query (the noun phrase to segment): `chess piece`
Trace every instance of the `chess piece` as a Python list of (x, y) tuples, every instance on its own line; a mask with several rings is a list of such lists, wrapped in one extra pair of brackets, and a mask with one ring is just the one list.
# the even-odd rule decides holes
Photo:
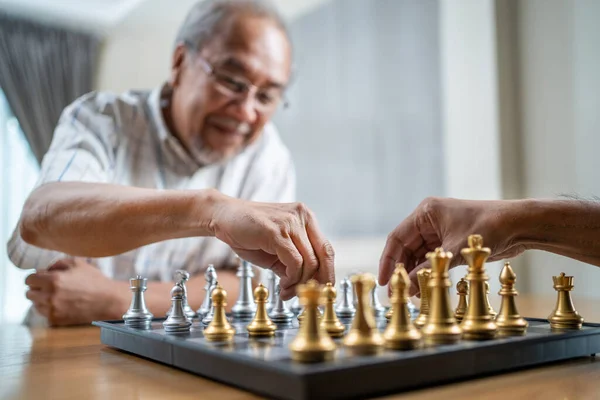
[(240, 286), (238, 299), (232, 309), (232, 314), (235, 319), (247, 320), (252, 318), (256, 312), (256, 306), (252, 294), (252, 279), (254, 276), (251, 263), (240, 259), (238, 270), (236, 275), (240, 278)]
[[(186, 283), (189, 279), (189, 273), (184, 270), (176, 270), (174, 275), (174, 279), (175, 283), (177, 283), (183, 288), (184, 292), (183, 304), (184, 312), (189, 319), (193, 319), (196, 314), (191, 308), (188, 303), (187, 298), (187, 292)], [(167, 318), (171, 313), (173, 308), (170, 308), (166, 314)]]
[(219, 285), (211, 292), (211, 302), (214, 306), (214, 316), (209, 325), (205, 328), (203, 333), (205, 338), (209, 341), (224, 342), (230, 341), (233, 339), (235, 332), (235, 328), (233, 328), (227, 319), (225, 310), (227, 295), (226, 291)]
[(558, 293), (556, 305), (552, 313), (548, 318), (552, 329), (581, 329), (584, 319), (575, 309), (572, 300), (570, 292), (573, 288), (573, 276), (566, 276), (563, 271), (559, 276), (553, 276), (554, 288)]
[(381, 303), (378, 297), (377, 292), (378, 285), (376, 284), (371, 291), (371, 303), (374, 314), (376, 318), (378, 318), (382, 316), (386, 313), (386, 309), (385, 308)]
[(431, 262), (431, 276), (429, 282), (429, 313), (426, 324), (422, 327), (422, 332), (425, 344), (429, 345), (450, 344), (458, 342), (461, 338), (462, 332), (455, 319), (451, 307), (449, 293), (448, 289), (451, 285), (448, 272), (449, 265), (453, 255), (449, 252), (445, 252), (442, 248), (436, 248), (435, 251), (426, 254), (427, 259)]
[(461, 322), (466, 312), (468, 303), (467, 304), (468, 287), (468, 283), (465, 278), (461, 278), (459, 282), (457, 283), (456, 288), (459, 299), (457, 307), (454, 313), (455, 318), (459, 322)]
[[(300, 313), (298, 314), (297, 318), (299, 322), (302, 322), (305, 316), (305, 310), (306, 309), (302, 308)], [(320, 309), (318, 307), (316, 311), (317, 315), (317, 318), (320, 319), (322, 318), (322, 313)]]
[(183, 306), (184, 290), (180, 283), (178, 283), (172, 288), (171, 293), (172, 301), (171, 312), (167, 319), (163, 323), (164, 330), (168, 333), (176, 333), (189, 332), (192, 324), (191, 320), (187, 316), (184, 312)]
[(352, 276), (351, 280), (355, 289), (356, 295), (358, 299), (356, 313), (349, 331), (343, 341), (344, 345), (349, 352), (359, 355), (374, 354), (378, 352), (382, 349), (384, 342), (383, 338), (377, 329), (373, 311), (372, 312), (370, 298), (372, 289), (375, 287), (375, 279), (371, 274), (365, 273)]
[(513, 336), (525, 334), (529, 323), (519, 315), (516, 305), (515, 298), (519, 294), (515, 288), (516, 275), (512, 269), (509, 262), (506, 262), (500, 274), (499, 280), (501, 284), (501, 288), (498, 294), (502, 297), (500, 309), (495, 321), (498, 328), (498, 335), (503, 336)]
[(336, 291), (331, 283), (327, 283), (322, 292), (323, 297), (325, 301), (325, 309), (324, 314), (320, 322), (321, 325), (330, 336), (335, 338), (343, 336), (345, 328), (343, 324), (339, 320), (335, 312), (334, 307), (335, 302), (336, 298)]
[(256, 313), (253, 319), (247, 327), (247, 331), (251, 337), (269, 336), (273, 336), (276, 330), (276, 326), (271, 320), (268, 315), (266, 307), (268, 298), (268, 291), (261, 282), (254, 291), (254, 296), (256, 304)]
[(276, 293), (275, 295), (277, 300), (275, 305), (268, 315), (269, 315), (270, 319), (277, 324), (290, 324), (294, 316), (293, 312), (287, 308), (285, 302), (281, 299), (280, 294), (281, 288), (278, 283), (276, 286)]
[(333, 341), (318, 321), (317, 312), (321, 297), (321, 288), (315, 280), (311, 280), (305, 284), (298, 285), (297, 291), (301, 304), (304, 308), (305, 312), (305, 316), (304, 321), (301, 325), (298, 334), (290, 344), (289, 347), (291, 354), (293, 360), (304, 363), (315, 362), (320, 362), (332, 359), (336, 347)]
[(470, 235), (468, 238), (468, 247), (461, 250), (462, 255), (468, 264), (468, 273), (466, 278), (469, 284), (468, 307), (461, 323), (461, 327), (463, 331), (463, 339), (470, 340), (482, 340), (491, 339), (495, 337), (497, 333), (497, 326), (492, 315), (489, 311), (486, 301), (485, 283), (489, 278), (486, 274), (484, 263), (491, 253), (490, 248), (483, 248), (483, 238), (479, 235)]
[(485, 284), (485, 301), (487, 309), (489, 313), (492, 317), (492, 319), (495, 319), (497, 314), (494, 310), (489, 301), (490, 286), (488, 281), (486, 281)]
[(398, 263), (391, 279), (392, 296), (391, 301), (393, 310), (390, 322), (386, 328), (383, 335), (386, 348), (397, 350), (408, 350), (420, 347), (422, 342), (422, 334), (412, 323), (407, 305), (409, 300), (408, 293), (410, 285), (410, 280), (403, 264)]
[(277, 287), (279, 279), (276, 274), (271, 270), (267, 270), (268, 277), (267, 284), (267, 288), (269, 295), (267, 302), (267, 310), (270, 314), (270, 312), (277, 303), (276, 291), (277, 292), (276, 285)]
[[(205, 326), (208, 326), (212, 321), (214, 317), (215, 313), (215, 307), (213, 303), (212, 302), (212, 290), (211, 293), (211, 305), (208, 313), (201, 319), (201, 323)], [(219, 285), (218, 281), (216, 281), (214, 285), (215, 287)]]
[(423, 268), (417, 272), (417, 277), (420, 290), (421, 301), (420, 308), (420, 312), (414, 323), (417, 327), (421, 328), (426, 324), (429, 311), (429, 290), (428, 286), (431, 275), (431, 269), (427, 268)]
[(340, 286), (342, 294), (340, 304), (336, 308), (336, 313), (339, 318), (346, 319), (351, 319), (354, 315), (356, 311), (353, 302), (353, 289), (350, 280), (347, 278), (345, 278), (341, 281)]
[(197, 314), (199, 319), (203, 319), (210, 311), (212, 304), (212, 290), (216, 287), (217, 281), (217, 276), (216, 271), (213, 264), (209, 264), (205, 272), (205, 284), (204, 289), (206, 293), (201, 307), (197, 310)]
[(292, 300), (291, 309), (295, 316), (299, 316), (302, 310), (302, 308), (300, 304), (299, 299), (296, 295)]
[(127, 312), (122, 316), (126, 326), (137, 328), (149, 329), (152, 321), (153, 315), (146, 307), (144, 297), (144, 293), (147, 288), (147, 279), (141, 277), (138, 275), (134, 278), (130, 279), (130, 289), (133, 294), (130, 306)]

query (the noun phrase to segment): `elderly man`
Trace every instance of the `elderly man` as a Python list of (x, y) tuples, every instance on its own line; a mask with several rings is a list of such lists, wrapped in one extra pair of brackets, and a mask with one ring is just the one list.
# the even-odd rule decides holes
[(168, 311), (173, 272), (185, 268), (193, 276), (188, 283), (189, 304), (197, 309), (202, 299), (203, 271), (210, 262), (221, 268), (218, 281), (235, 297), (238, 281), (232, 269), (232, 250), (247, 261), (272, 270), (281, 277), (282, 298), (292, 298), (297, 284), (314, 277), (321, 282), (333, 281), (333, 249), (320, 231), (312, 211), (294, 201), (295, 182), (292, 159), (269, 120), (281, 103), (290, 75), (292, 51), (287, 29), (276, 11), (264, 2), (245, 0), (219, 0), (199, 3), (192, 9), (177, 35), (169, 81), (151, 92), (131, 91), (121, 95), (94, 92), (75, 101), (61, 116), (50, 149), (43, 159), (38, 185), (29, 197), (7, 249), (11, 259), (18, 267), (38, 270), (27, 278), (27, 296), (52, 325), (82, 324), (98, 319), (121, 318), (130, 301), (127, 279), (139, 273), (151, 280), (146, 298), (150, 310), (158, 316)]
[(455, 254), (450, 267), (465, 264), (459, 250), (467, 246), (467, 236), (475, 233), (483, 235), (485, 246), (491, 249), (490, 261), (500, 260), (516, 256), (528, 249), (543, 250), (568, 257), (600, 267), (600, 202), (575, 199), (535, 199), (484, 201), (462, 200), (446, 198), (427, 198), (415, 210), (390, 233), (380, 260), (379, 273), (379, 283), (383, 285), (388, 283), (396, 262), (404, 263), (412, 279), (411, 294), (419, 293), (416, 283), (416, 271), (430, 266), (425, 257), (426, 253), (440, 246)]

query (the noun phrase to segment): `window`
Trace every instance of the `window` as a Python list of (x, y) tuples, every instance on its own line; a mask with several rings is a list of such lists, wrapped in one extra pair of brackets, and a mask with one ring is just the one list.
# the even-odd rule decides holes
[(11, 263), (6, 252), (6, 244), (18, 220), (24, 202), (35, 184), (39, 171), (37, 161), (31, 151), (17, 120), (12, 113), (2, 90), (0, 88), (0, 162), (1, 166), (0, 175), (0, 243), (3, 249), (0, 264), (0, 323), (18, 323), (22, 321), (30, 303), (25, 296), (26, 286), (24, 282), (26, 276), (32, 272), (20, 270)]

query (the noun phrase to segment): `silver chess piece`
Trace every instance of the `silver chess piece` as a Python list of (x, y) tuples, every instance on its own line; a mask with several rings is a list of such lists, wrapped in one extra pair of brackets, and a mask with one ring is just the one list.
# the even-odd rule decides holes
[(205, 272), (205, 284), (204, 289), (206, 293), (203, 302), (201, 306), (197, 311), (198, 318), (202, 320), (210, 311), (212, 306), (212, 290), (216, 287), (217, 283), (217, 276), (216, 271), (213, 264), (209, 264)]
[[(187, 292), (186, 283), (189, 279), (189, 273), (184, 270), (176, 270), (175, 272), (174, 279), (175, 283), (180, 285), (184, 291), (184, 295), (183, 302), (184, 312), (188, 318), (193, 319), (196, 314), (191, 308), (188, 303), (187, 298)], [(167, 311), (167, 317), (172, 313), (172, 308)]]
[(354, 304), (354, 297), (352, 284), (348, 278), (344, 278), (340, 283), (341, 293), (341, 300), (335, 310), (338, 317), (341, 318), (348, 319), (353, 317), (356, 311)]
[(174, 333), (189, 332), (192, 324), (191, 320), (187, 316), (184, 312), (183, 306), (184, 296), (184, 288), (178, 283), (171, 289), (172, 304), (171, 309), (171, 313), (163, 323), (163, 327), (167, 333)]
[[(215, 308), (211, 298), (210, 305), (210, 307), (207, 313), (201, 318), (201, 322), (204, 326), (208, 326), (212, 321), (214, 318), (215, 312)], [(218, 285), (218, 281), (215, 281), (213, 289), (217, 287)], [(212, 290), (207, 294), (212, 297)]]
[(275, 296), (276, 302), (272, 309), (268, 314), (272, 321), (278, 324), (286, 324), (291, 322), (295, 314), (290, 310), (289, 310), (285, 303), (280, 296), (281, 288), (279, 284), (279, 279), (277, 279), (275, 287)]
[(266, 306), (268, 312), (270, 312), (275, 306), (277, 302), (276, 289), (278, 282), (278, 278), (276, 274), (272, 270), (268, 270), (267, 275), (268, 273), (268, 280), (267, 284), (268, 294), (268, 298)]
[(380, 317), (384, 315), (385, 315), (386, 309), (381, 303), (377, 295), (377, 289), (379, 286), (377, 283), (373, 289), (372, 288), (371, 295), (371, 302), (374, 314), (376, 317)]
[(408, 309), (411, 317), (415, 317), (419, 314), (419, 310), (409, 298), (407, 304)]
[(296, 295), (291, 301), (291, 310), (293, 313), (296, 316), (300, 314), (302, 310), (302, 307), (299, 302), (299, 299)]
[(244, 320), (253, 318), (256, 311), (256, 306), (253, 295), (252, 286), (252, 279), (254, 276), (251, 263), (240, 259), (240, 264), (236, 275), (240, 278), (240, 287), (238, 299), (232, 308), (232, 314), (235, 319), (240, 319)]
[(137, 328), (149, 329), (152, 321), (153, 315), (146, 307), (144, 297), (144, 293), (147, 288), (147, 279), (138, 275), (134, 278), (130, 279), (130, 289), (133, 295), (129, 310), (122, 316), (126, 326)]

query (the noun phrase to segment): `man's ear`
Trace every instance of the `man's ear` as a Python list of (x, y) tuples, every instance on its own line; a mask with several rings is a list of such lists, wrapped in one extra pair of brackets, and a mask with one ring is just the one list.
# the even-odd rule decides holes
[(181, 77), (185, 63), (187, 53), (186, 48), (184, 44), (178, 44), (173, 53), (172, 60), (171, 73), (169, 83), (171, 87), (176, 87), (180, 83)]

